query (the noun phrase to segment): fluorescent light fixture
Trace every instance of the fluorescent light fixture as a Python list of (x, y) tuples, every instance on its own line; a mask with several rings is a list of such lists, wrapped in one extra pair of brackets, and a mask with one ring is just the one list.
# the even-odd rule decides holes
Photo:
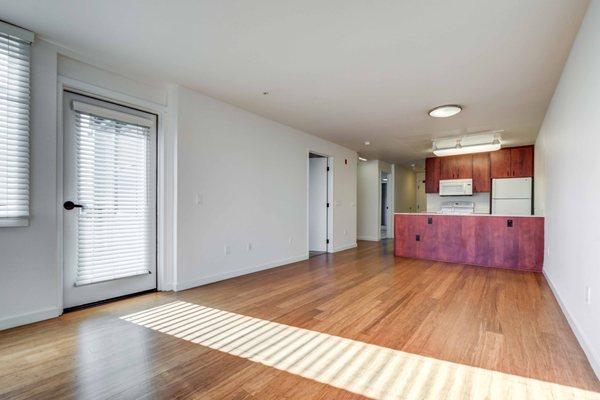
[(445, 118), (453, 116), (457, 114), (462, 111), (462, 107), (460, 105), (450, 104), (448, 105), (443, 105), (436, 107), (432, 109), (428, 112), (431, 117), (440, 118)]
[(499, 150), (501, 147), (501, 143), (497, 140), (496, 143), (490, 144), (454, 147), (455, 148), (438, 149), (434, 149), (433, 152), (436, 156), (448, 156), (455, 155), (476, 153), (485, 152), (489, 152)]
[(365, 162), (368, 161), (367, 159), (362, 157), (358, 157), (358, 160), (361, 161)]
[(501, 141), (497, 134), (503, 131), (494, 131), (462, 136), (463, 137), (433, 139), (433, 153), (437, 156), (446, 156), (495, 151), (501, 149)]

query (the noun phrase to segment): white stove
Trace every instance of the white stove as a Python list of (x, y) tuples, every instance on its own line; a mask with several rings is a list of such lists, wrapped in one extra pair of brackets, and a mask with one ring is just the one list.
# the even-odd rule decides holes
[(474, 202), (466, 201), (451, 201), (447, 202), (443, 202), (439, 214), (474, 214), (475, 206)]

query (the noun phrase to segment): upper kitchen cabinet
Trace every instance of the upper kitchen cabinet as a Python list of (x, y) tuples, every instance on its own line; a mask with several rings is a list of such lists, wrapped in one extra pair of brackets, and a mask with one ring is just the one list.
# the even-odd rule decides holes
[(472, 159), (473, 190), (475, 192), (491, 192), (490, 164), (490, 158), (489, 153), (479, 153), (477, 154), (473, 154)]
[(504, 178), (533, 177), (533, 146), (521, 146), (523, 147), (506, 148), (490, 153), (491, 171), (491, 178)]
[(473, 177), (473, 157), (470, 155), (453, 156), (449, 157), (442, 157), (440, 163), (440, 176), (442, 180), (451, 179), (469, 179)]
[(425, 193), (439, 193), (440, 168), (440, 158), (433, 157), (431, 158), (427, 158), (425, 164)]
[(533, 146), (525, 146), (523, 147), (515, 147), (510, 149), (511, 155), (511, 177), (533, 177), (533, 168), (534, 163), (533, 150)]
[(491, 192), (491, 179), (502, 178), (533, 177), (533, 158), (534, 150), (533, 146), (522, 146), (512, 148), (505, 148), (497, 151), (456, 156), (426, 158), (425, 162), (426, 176), (425, 188), (427, 193), (439, 193), (439, 179), (473, 179), (473, 192)]
[(489, 153), (490, 157), (491, 169), (491, 178), (507, 178), (511, 177), (511, 153), (510, 148), (500, 149), (500, 150)]

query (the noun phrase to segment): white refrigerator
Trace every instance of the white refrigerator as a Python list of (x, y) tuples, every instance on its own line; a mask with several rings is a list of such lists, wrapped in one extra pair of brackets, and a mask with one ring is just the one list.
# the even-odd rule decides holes
[(492, 214), (507, 215), (532, 215), (532, 177), (526, 178), (518, 178), (492, 179)]

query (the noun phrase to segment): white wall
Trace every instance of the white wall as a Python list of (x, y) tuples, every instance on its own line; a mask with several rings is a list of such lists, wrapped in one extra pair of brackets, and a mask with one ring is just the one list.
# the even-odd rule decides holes
[[(178, 88), (177, 93), (178, 163), (177, 289), (182, 289), (304, 259), (308, 257), (307, 180), (309, 151), (333, 157), (333, 218), (332, 241), (334, 251), (356, 246), (356, 153), (350, 150), (245, 111), (184, 88)], [(230, 246), (231, 254), (225, 255), (225, 246)], [(201, 197), (201, 205), (196, 204), (197, 194)], [(247, 250), (248, 242), (252, 242), (252, 251)]]
[(56, 151), (57, 141), (57, 94), (56, 90), (57, 66), (56, 49), (51, 45), (42, 41), (37, 41), (32, 45), (31, 62), (31, 125), (30, 148), (31, 159), (30, 204), (30, 225), (26, 227), (0, 228), (0, 329), (59, 315), (59, 301), (62, 295), (59, 289), (60, 276), (57, 264), (58, 246), (56, 231), (57, 217), (56, 191), (57, 185), (57, 156)]
[(358, 212), (357, 229), (357, 236), (359, 240), (377, 241), (381, 240), (381, 177), (383, 172), (388, 173), (387, 192), (387, 198), (390, 209), (389, 211), (387, 237), (393, 237), (393, 215), (395, 203), (395, 165), (379, 160), (369, 160), (368, 162), (358, 162), (357, 184)]
[(546, 175), (546, 165), (545, 155), (546, 151), (545, 142), (545, 135), (540, 134), (536, 140), (534, 155), (534, 194), (533, 192), (534, 200), (534, 215), (543, 216), (545, 215), (546, 181), (545, 177)]
[(415, 173), (416, 198), (416, 212), (423, 212), (427, 211), (427, 198), (425, 188), (425, 171), (419, 171)]
[[(536, 213), (544, 213), (546, 222), (546, 253), (544, 271), (572, 327), (588, 356), (597, 375), (600, 376), (600, 271), (598, 251), (600, 244), (600, 188), (597, 183), (600, 172), (600, 164), (597, 150), (600, 146), (600, 114), (598, 110), (600, 99), (600, 1), (594, 0), (590, 5), (567, 62), (540, 131), (536, 144), (536, 186), (546, 189), (544, 194), (536, 192)], [(586, 287), (591, 288), (591, 304), (586, 303)]]
[(490, 214), (490, 192), (484, 193), (476, 193), (471, 196), (441, 196), (435, 193), (426, 193), (427, 203), (427, 212), (439, 212), (443, 203), (448, 202), (466, 201), (473, 202), (475, 206), (474, 213), (486, 214)]
[(415, 212), (416, 208), (416, 175), (413, 170), (399, 165), (395, 165), (394, 181), (395, 185), (395, 207), (394, 211), (398, 213), (401, 212)]
[(380, 237), (380, 189), (380, 169), (378, 160), (369, 160), (368, 162), (358, 162), (357, 181), (357, 238), (361, 240), (379, 241)]

